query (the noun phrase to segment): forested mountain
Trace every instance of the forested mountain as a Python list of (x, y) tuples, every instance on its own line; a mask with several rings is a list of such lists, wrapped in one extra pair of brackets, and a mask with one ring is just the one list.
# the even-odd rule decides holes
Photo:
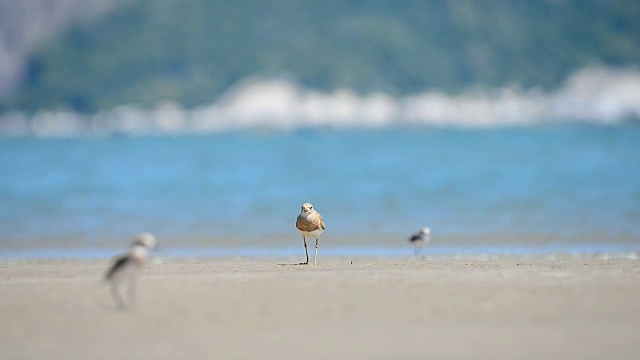
[(111, 5), (118, 5), (114, 0), (1, 0), (0, 5), (0, 101), (13, 91), (24, 70), (26, 59), (38, 45), (53, 38), (64, 30), (72, 22), (89, 21), (111, 9)]
[(640, 65), (640, 2), (619, 0), (548, 0), (526, 1), (501, 0), (483, 1), (466, 0), (452, 1), (428, 0), (371, 1), (343, 0), (304, 1), (296, 0), (131, 0), (122, 2), (107, 14), (88, 22), (79, 22), (32, 54), (20, 87), (0, 108), (27, 110), (67, 108), (82, 112), (92, 112), (125, 103), (152, 106), (163, 100), (175, 100), (187, 108), (210, 102), (235, 83), (249, 76), (288, 76), (308, 87), (325, 90), (346, 87), (365, 93), (380, 90), (393, 94), (407, 94), (431, 88), (439, 88), (453, 93), (470, 86), (497, 86), (515, 84), (527, 87), (553, 88), (575, 70), (593, 64), (619, 66)]

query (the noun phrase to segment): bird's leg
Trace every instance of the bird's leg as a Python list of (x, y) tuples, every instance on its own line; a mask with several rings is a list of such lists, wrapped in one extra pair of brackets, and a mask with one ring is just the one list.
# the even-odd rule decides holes
[(317, 266), (317, 262), (318, 246), (318, 238), (316, 237), (315, 254), (314, 261), (314, 265)]
[(307, 264), (309, 263), (309, 259), (307, 247), (306, 238), (303, 236), (304, 245), (306, 257), (306, 262), (302, 264), (308, 265)]
[(137, 282), (138, 277), (136, 273), (135, 275), (131, 276), (128, 283), (127, 295), (129, 304), (129, 307), (134, 307), (135, 305), (135, 293)]
[(124, 309), (125, 305), (124, 301), (119, 293), (116, 282), (111, 280), (110, 285), (110, 291), (115, 303), (116, 307), (119, 311)]

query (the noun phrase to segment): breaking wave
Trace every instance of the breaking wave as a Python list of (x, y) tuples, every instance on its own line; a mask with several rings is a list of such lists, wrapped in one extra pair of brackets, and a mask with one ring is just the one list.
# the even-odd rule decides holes
[(187, 110), (173, 102), (164, 102), (149, 111), (135, 105), (126, 105), (92, 115), (84, 115), (69, 111), (41, 111), (31, 115), (20, 112), (0, 113), (0, 136), (66, 137), (79, 136), (101, 136), (115, 134), (145, 135), (152, 134), (195, 134), (247, 129), (265, 129), (288, 130), (302, 128), (378, 128), (400, 126), (468, 127), (474, 128), (525, 125), (564, 121), (615, 124), (640, 119), (640, 71), (631, 68), (615, 69), (590, 66), (571, 75), (559, 89), (550, 92), (516, 87), (506, 87), (490, 90), (477, 88), (469, 89), (458, 95), (449, 95), (436, 89), (397, 98), (384, 93), (361, 95), (349, 89), (340, 89), (327, 93), (305, 88), (288, 79), (246, 80), (236, 85), (212, 104)]

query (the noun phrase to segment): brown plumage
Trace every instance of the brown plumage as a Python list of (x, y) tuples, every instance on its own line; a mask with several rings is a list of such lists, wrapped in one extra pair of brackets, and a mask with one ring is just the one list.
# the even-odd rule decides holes
[(319, 213), (312, 209), (312, 213), (306, 217), (301, 213), (297, 218), (296, 223), (296, 227), (299, 231), (304, 232), (311, 232), (320, 229), (325, 230), (325, 224), (322, 217)]
[(308, 203), (304, 203), (301, 208), (301, 212), (298, 216), (296, 222), (296, 227), (303, 237), (306, 257), (306, 262), (301, 264), (308, 264), (309, 261), (306, 241), (306, 237), (316, 237), (316, 252), (314, 260), (314, 265), (317, 265), (318, 241), (319, 237), (325, 229), (325, 224), (321, 215), (314, 209), (312, 204)]

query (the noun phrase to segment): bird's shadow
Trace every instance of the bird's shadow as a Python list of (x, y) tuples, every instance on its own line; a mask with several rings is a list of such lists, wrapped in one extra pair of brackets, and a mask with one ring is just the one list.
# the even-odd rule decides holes
[(300, 262), (302, 263), (282, 263), (276, 264), (279, 266), (305, 266), (309, 265), (308, 263), (304, 263)]

